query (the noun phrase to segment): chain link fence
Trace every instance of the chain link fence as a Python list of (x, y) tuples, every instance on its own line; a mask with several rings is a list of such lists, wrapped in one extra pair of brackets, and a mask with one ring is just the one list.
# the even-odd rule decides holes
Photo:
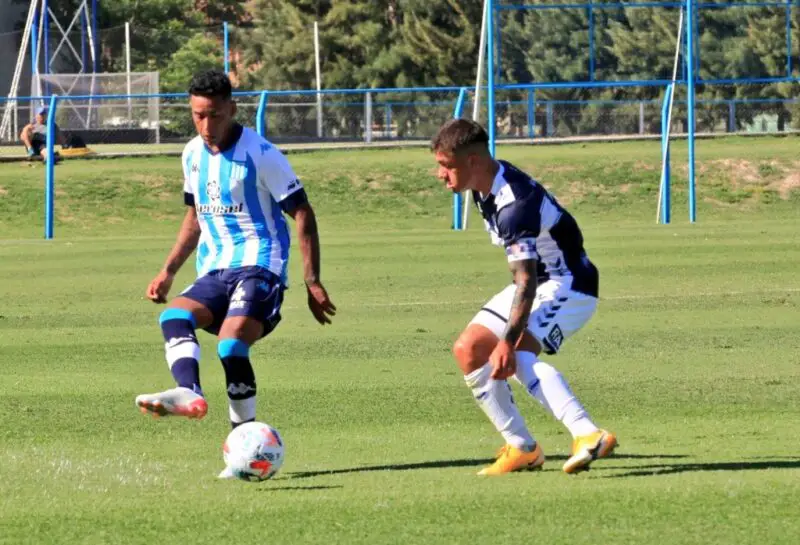
[[(461, 88), (407, 89), (237, 92), (238, 122), (256, 129), (260, 123), (267, 138), (279, 144), (427, 141), (442, 123), (453, 116)], [(551, 87), (532, 87), (520, 89), (499, 89), (496, 94), (496, 133), (499, 140), (636, 137), (661, 135), (661, 113), (665, 89), (660, 86), (628, 86), (591, 88)], [(166, 94), (140, 93), (130, 96), (109, 94), (61, 98), (56, 119), (63, 132), (79, 135), (86, 144), (97, 149), (146, 153), (178, 149), (195, 135), (187, 98), (184, 93)], [(770, 84), (703, 85), (698, 87), (696, 107), (698, 133), (716, 134), (745, 133), (784, 133), (800, 131), (800, 98), (780, 98), (787, 91)], [(15, 103), (17, 125), (0, 137), (0, 154), (22, 155), (24, 151), (18, 141), (19, 130), (31, 119), (35, 107), (47, 102), (42, 99), (20, 98)], [(672, 134), (686, 133), (688, 127), (685, 90), (679, 85), (676, 92), (672, 123)], [(462, 116), (472, 117), (474, 89), (467, 90)], [(479, 113), (480, 120), (485, 124), (487, 114), (484, 95)], [(781, 84), (794, 86), (788, 92), (800, 97), (800, 84)], [(142, 84), (153, 86), (152, 76), (141, 76)], [(108, 89), (113, 91), (125, 85), (123, 73), (123, 79)], [(8, 100), (0, 99), (0, 107), (9, 107)]]

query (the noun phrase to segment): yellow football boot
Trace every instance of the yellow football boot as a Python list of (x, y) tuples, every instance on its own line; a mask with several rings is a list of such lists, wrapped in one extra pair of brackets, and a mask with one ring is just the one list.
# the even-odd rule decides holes
[(615, 435), (605, 430), (598, 430), (598, 431), (588, 435), (576, 437), (573, 443), (571, 457), (563, 464), (563, 471), (570, 474), (579, 472), (584, 470), (588, 470), (590, 463), (597, 459), (607, 457), (613, 452), (617, 445), (617, 440)]
[(486, 476), (494, 476), (501, 475), (515, 471), (540, 469), (545, 461), (545, 457), (538, 443), (531, 451), (524, 450), (507, 444), (500, 449), (497, 460), (491, 465), (481, 470), (477, 475)]

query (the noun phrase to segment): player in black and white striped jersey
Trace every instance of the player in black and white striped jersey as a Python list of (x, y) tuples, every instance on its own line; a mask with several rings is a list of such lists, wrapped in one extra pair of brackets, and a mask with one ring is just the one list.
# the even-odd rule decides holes
[(454, 354), (477, 401), (506, 441), (495, 463), (481, 471), (480, 475), (496, 475), (518, 470), (540, 468), (545, 458), (541, 448), (530, 433), (515, 404), (506, 380), (513, 376), (535, 398), (568, 428), (574, 439), (571, 456), (563, 466), (564, 472), (573, 473), (587, 468), (593, 460), (610, 455), (618, 442), (613, 434), (596, 426), (561, 374), (553, 366), (538, 360), (539, 353), (556, 354), (565, 340), (586, 324), (597, 308), (599, 275), (584, 249), (582, 233), (575, 220), (544, 187), (508, 162), (494, 160), (488, 150), (488, 135), (478, 123), (456, 118), (444, 124), (431, 142), (438, 166), (438, 176), (454, 193), (470, 190), (493, 242), (505, 250), (514, 281), (482, 307), (454, 344)]

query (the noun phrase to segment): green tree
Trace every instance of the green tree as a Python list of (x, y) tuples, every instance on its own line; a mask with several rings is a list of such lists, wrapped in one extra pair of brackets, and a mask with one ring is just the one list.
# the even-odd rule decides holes
[[(171, 56), (164, 70), (160, 71), (160, 86), (162, 92), (186, 92), (189, 83), (194, 73), (203, 70), (220, 67), (222, 63), (222, 52), (217, 41), (199, 34), (192, 37)], [(164, 99), (160, 111), (162, 127), (162, 137), (176, 137), (185, 138), (193, 135), (194, 130), (190, 114), (185, 105), (186, 99)], [(238, 116), (245, 124), (251, 124), (249, 119), (245, 119), (246, 115)], [(167, 104), (177, 104), (173, 108)]]
[(222, 52), (217, 41), (201, 34), (195, 34), (175, 52), (172, 54), (166, 67), (160, 74), (160, 84), (162, 92), (185, 92), (188, 84), (195, 72), (221, 67), (223, 62)]
[[(285, 0), (257, 0), (252, 6), (253, 27), (246, 31), (240, 61), (243, 66), (241, 77), (243, 85), (250, 88), (271, 89), (305, 89), (314, 87), (314, 63), (313, 23), (324, 16), (330, 9), (331, 1), (300, 0), (293, 2)], [(327, 60), (327, 47), (320, 47), (324, 55), (323, 59)]]
[(624, 10), (624, 18), (610, 21), (607, 33), (609, 40), (608, 50), (615, 58), (613, 80), (634, 80), (671, 79), (673, 70), (679, 19), (679, 9), (668, 10), (661, 8), (632, 8)]
[(403, 3), (403, 19), (399, 35), (404, 47), (397, 52), (411, 63), (411, 71), (407, 74), (399, 76), (406, 85), (435, 86), (467, 86), (474, 85), (477, 63), (480, 27), (482, 11), (482, 2), (474, 2), (463, 0), (445, 0), (438, 2), (430, 2), (423, 0), (409, 0)]
[[(747, 42), (753, 53), (758, 59), (763, 77), (777, 78), (787, 76), (786, 25), (786, 10), (766, 7), (748, 9), (747, 15), (748, 31)], [(798, 85), (786, 82), (752, 86), (757, 88), (750, 94), (762, 99), (779, 99), (796, 98), (798, 94)], [(760, 109), (763, 114), (765, 112), (777, 116), (778, 131), (783, 131), (790, 120), (790, 110), (785, 102), (768, 103)]]
[[(786, 75), (786, 22), (784, 9), (771, 7), (741, 7), (732, 9), (700, 10), (700, 78), (705, 79), (739, 79), (781, 77)], [(707, 100), (774, 99), (791, 98), (797, 96), (797, 86), (788, 83), (758, 84), (743, 83), (738, 85), (717, 85), (700, 87), (699, 98)], [(757, 115), (766, 114), (776, 116), (779, 128), (783, 130), (789, 120), (790, 110), (785, 104), (753, 103), (739, 102), (735, 105), (737, 129), (741, 129), (753, 122)], [(698, 111), (698, 125), (701, 130), (727, 126), (729, 111), (727, 103), (700, 104)]]

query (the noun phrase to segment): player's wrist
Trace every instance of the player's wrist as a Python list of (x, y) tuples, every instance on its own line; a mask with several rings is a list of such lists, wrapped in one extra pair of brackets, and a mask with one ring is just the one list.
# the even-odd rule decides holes
[(502, 344), (513, 350), (516, 346), (519, 340), (519, 336), (514, 333), (516, 332), (510, 331), (506, 331), (501, 337), (498, 344)]

